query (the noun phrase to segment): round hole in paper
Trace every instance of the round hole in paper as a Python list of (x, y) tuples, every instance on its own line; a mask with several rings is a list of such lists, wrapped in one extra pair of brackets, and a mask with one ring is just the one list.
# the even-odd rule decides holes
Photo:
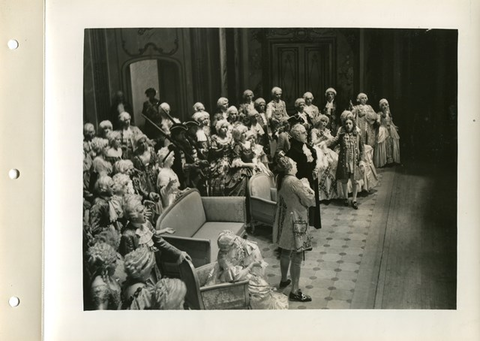
[(9, 298), (9, 305), (13, 308), (17, 307), (20, 303), (20, 299), (18, 297), (14, 296), (13, 296)]
[(20, 174), (19, 170), (15, 169), (11, 169), (9, 172), (9, 177), (12, 179), (19, 179), (17, 178), (21, 175)]
[(19, 46), (19, 45), (18, 41), (14, 39), (10, 39), (7, 44), (9, 48), (9, 49), (14, 50), (18, 48)]

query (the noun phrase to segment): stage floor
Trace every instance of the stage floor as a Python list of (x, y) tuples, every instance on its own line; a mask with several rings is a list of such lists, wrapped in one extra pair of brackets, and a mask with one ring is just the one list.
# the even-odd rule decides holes
[[(451, 175), (438, 168), (420, 167), (411, 162), (406, 164), (378, 170), (379, 183), (371, 193), (361, 193), (358, 198), (359, 210), (344, 206), (342, 201), (333, 201), (328, 205), (322, 205), (322, 230), (312, 230), (314, 250), (306, 253), (306, 259), (302, 267), (300, 286), (304, 292), (312, 296), (313, 301), (308, 303), (290, 302), (290, 309), (456, 309), (456, 182)], [(272, 286), (277, 287), (280, 281), (279, 261), (276, 256), (275, 247), (271, 242), (271, 227), (261, 225), (256, 227), (255, 235), (248, 235), (249, 240), (257, 242), (267, 263), (267, 279)], [(290, 286), (283, 290), (288, 295)]]

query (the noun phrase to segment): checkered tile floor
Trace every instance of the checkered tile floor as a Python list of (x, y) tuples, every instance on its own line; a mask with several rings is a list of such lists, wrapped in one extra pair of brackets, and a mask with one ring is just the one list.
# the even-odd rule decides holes
[[(328, 205), (321, 205), (322, 221), (322, 230), (312, 230), (313, 242), (313, 251), (307, 252), (305, 261), (302, 266), (300, 285), (301, 290), (312, 297), (312, 302), (303, 303), (299, 302), (290, 302), (290, 309), (350, 309), (363, 256), (371, 225), (373, 212), (377, 198), (377, 192), (380, 188), (382, 175), (380, 170), (378, 186), (370, 193), (360, 193), (357, 199), (359, 206), (358, 210), (343, 205), (343, 200), (333, 201)], [(278, 287), (280, 280), (280, 273), (279, 262), (275, 253), (275, 247), (271, 242), (271, 227), (265, 226), (256, 226), (255, 235), (249, 235), (248, 239), (257, 242), (265, 260), (269, 265), (266, 270), (267, 278), (272, 287)], [(282, 291), (287, 295), (291, 291), (291, 285)]]

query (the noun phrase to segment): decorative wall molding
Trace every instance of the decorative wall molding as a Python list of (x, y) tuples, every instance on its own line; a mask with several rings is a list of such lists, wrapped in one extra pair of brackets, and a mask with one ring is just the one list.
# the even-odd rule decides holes
[(270, 28), (265, 30), (265, 35), (267, 39), (278, 38), (286, 38), (293, 42), (310, 42), (314, 41), (319, 38), (330, 37), (337, 35), (334, 29), (312, 28)]
[[(150, 54), (162, 56), (172, 56), (178, 51), (179, 45), (178, 30), (176, 29), (171, 30), (147, 28), (142, 28), (137, 30), (127, 29), (120, 29), (120, 35), (122, 50), (129, 56), (135, 58), (143, 56), (147, 51), (151, 51)], [(175, 33), (173, 36), (170, 34), (173, 30)]]

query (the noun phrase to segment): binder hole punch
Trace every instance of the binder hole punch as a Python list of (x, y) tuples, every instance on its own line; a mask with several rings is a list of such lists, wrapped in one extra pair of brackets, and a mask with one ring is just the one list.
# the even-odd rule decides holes
[(17, 307), (20, 303), (20, 299), (18, 297), (14, 296), (13, 296), (9, 298), (9, 305), (13, 308)]
[(20, 175), (20, 172), (16, 169), (10, 169), (9, 173), (9, 177), (13, 180), (17, 179)]
[(10, 39), (7, 44), (9, 48), (9, 49), (14, 50), (18, 48), (19, 46), (19, 45), (18, 41), (14, 39)]

